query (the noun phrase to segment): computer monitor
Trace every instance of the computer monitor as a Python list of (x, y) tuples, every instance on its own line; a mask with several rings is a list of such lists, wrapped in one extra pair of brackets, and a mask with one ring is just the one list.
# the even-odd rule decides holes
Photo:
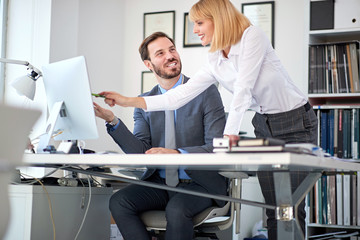
[(46, 126), (46, 134), (41, 136), (38, 148), (38, 152), (43, 152), (48, 145), (53, 134), (56, 134), (53, 140), (82, 140), (98, 138), (98, 132), (95, 117), (87, 69), (84, 55), (77, 57), (45, 65), (42, 69), (48, 108), (50, 114)]

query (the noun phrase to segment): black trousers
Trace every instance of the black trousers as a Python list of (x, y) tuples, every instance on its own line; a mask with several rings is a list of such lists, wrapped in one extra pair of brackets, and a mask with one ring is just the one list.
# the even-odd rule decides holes
[[(255, 129), (255, 134), (257, 138), (266, 137), (270, 137), (284, 140), (288, 143), (312, 143), (317, 145), (317, 118), (312, 108), (308, 102), (307, 104), (297, 109), (282, 113), (274, 114), (260, 114), (256, 113), (252, 121), (252, 123)], [(273, 172), (267, 172), (263, 171), (257, 173), (263, 195), (267, 204), (276, 205)], [(268, 218), (267, 223), (269, 240), (277, 240), (277, 221), (275, 217), (275, 211), (267, 209), (266, 212)], [(299, 171), (290, 173), (292, 193), (294, 192), (304, 179), (308, 173)], [(305, 204), (304, 199), (298, 207), (298, 214), (299, 220), (303, 233), (305, 233), (305, 221), (306, 213), (304, 208)]]
[[(110, 211), (121, 233), (125, 240), (149, 240), (151, 238), (139, 216), (143, 212), (149, 210), (165, 210), (167, 223), (165, 238), (167, 240), (189, 240), (193, 239), (193, 217), (210, 206), (214, 205), (212, 199), (169, 191), (137, 185), (130, 185), (114, 193), (110, 200)], [(207, 192), (204, 188), (195, 182), (189, 183), (179, 183), (178, 188), (183, 188), (196, 191)], [(149, 181), (157, 183), (165, 184), (165, 180), (156, 173), (150, 177)]]

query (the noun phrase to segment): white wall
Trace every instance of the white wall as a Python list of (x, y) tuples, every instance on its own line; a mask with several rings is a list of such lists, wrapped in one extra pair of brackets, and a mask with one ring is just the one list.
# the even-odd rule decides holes
[[(85, 55), (89, 69), (90, 83), (93, 91), (111, 90), (119, 92), (128, 96), (135, 96), (140, 94), (141, 84), (141, 71), (147, 70), (139, 57), (138, 48), (143, 38), (143, 13), (148, 12), (153, 12), (175, 10), (175, 41), (183, 63), (183, 73), (191, 77), (201, 65), (209, 49), (204, 47), (188, 48), (183, 48), (183, 16), (197, 0), (178, 1), (160, 0), (55, 0), (10, 0), (9, 20), (8, 57), (28, 61), (39, 68), (44, 64), (80, 55)], [(307, 72), (304, 60), (307, 56), (306, 40), (307, 32), (305, 28), (308, 17), (304, 6), (308, 4), (308, 0), (275, 0), (275, 49), (296, 85), (304, 92), (307, 93)], [(97, 120), (100, 138), (96, 140), (86, 141), (86, 147), (97, 151), (110, 150), (120, 150), (106, 133), (103, 121)], [(131, 131), (133, 127), (133, 108), (125, 108), (116, 107), (112, 109), (126, 124)], [(251, 117), (251, 112), (243, 122), (242, 130), (252, 134)], [(20, 75), (21, 66), (8, 66), (16, 69), (8, 73), (8, 79), (14, 79), (15, 72)], [(257, 0), (231, 0), (240, 11), (242, 2), (257, 2)], [(231, 97), (221, 89), (226, 109)], [(9, 102), (19, 102), (12, 92), (7, 98)], [(37, 99), (43, 99), (43, 93), (38, 85)], [(20, 104), (30, 105), (27, 100), (21, 99)], [(38, 100), (40, 108), (44, 109), (44, 101)], [(95, 101), (105, 106), (100, 98)], [(24, 44), (23, 39), (29, 39)]]

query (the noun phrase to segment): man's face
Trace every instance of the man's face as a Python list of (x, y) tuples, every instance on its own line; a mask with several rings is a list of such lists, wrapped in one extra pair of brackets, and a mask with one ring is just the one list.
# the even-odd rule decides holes
[(151, 70), (160, 77), (164, 79), (170, 79), (178, 76), (181, 72), (182, 67), (180, 57), (175, 47), (170, 40), (165, 37), (162, 37), (155, 40), (148, 45), (148, 48), (150, 60), (145, 60), (145, 63), (148, 67)]

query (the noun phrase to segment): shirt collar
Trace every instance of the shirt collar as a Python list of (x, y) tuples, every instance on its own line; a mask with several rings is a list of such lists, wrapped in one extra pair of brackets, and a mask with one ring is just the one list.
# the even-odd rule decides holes
[(241, 40), (235, 44), (231, 46), (228, 56), (228, 58), (225, 58), (223, 55), (222, 50), (218, 50), (216, 53), (218, 57), (217, 65), (219, 65), (224, 61), (228, 61), (231, 56), (235, 56), (240, 54), (240, 44)]
[[(184, 75), (180, 74), (180, 78), (179, 79), (171, 89), (173, 89), (177, 87), (178, 85), (182, 84), (183, 80), (183, 76)], [(163, 88), (159, 85), (159, 87), (161, 94), (165, 94), (163, 93), (167, 92), (167, 90)]]

